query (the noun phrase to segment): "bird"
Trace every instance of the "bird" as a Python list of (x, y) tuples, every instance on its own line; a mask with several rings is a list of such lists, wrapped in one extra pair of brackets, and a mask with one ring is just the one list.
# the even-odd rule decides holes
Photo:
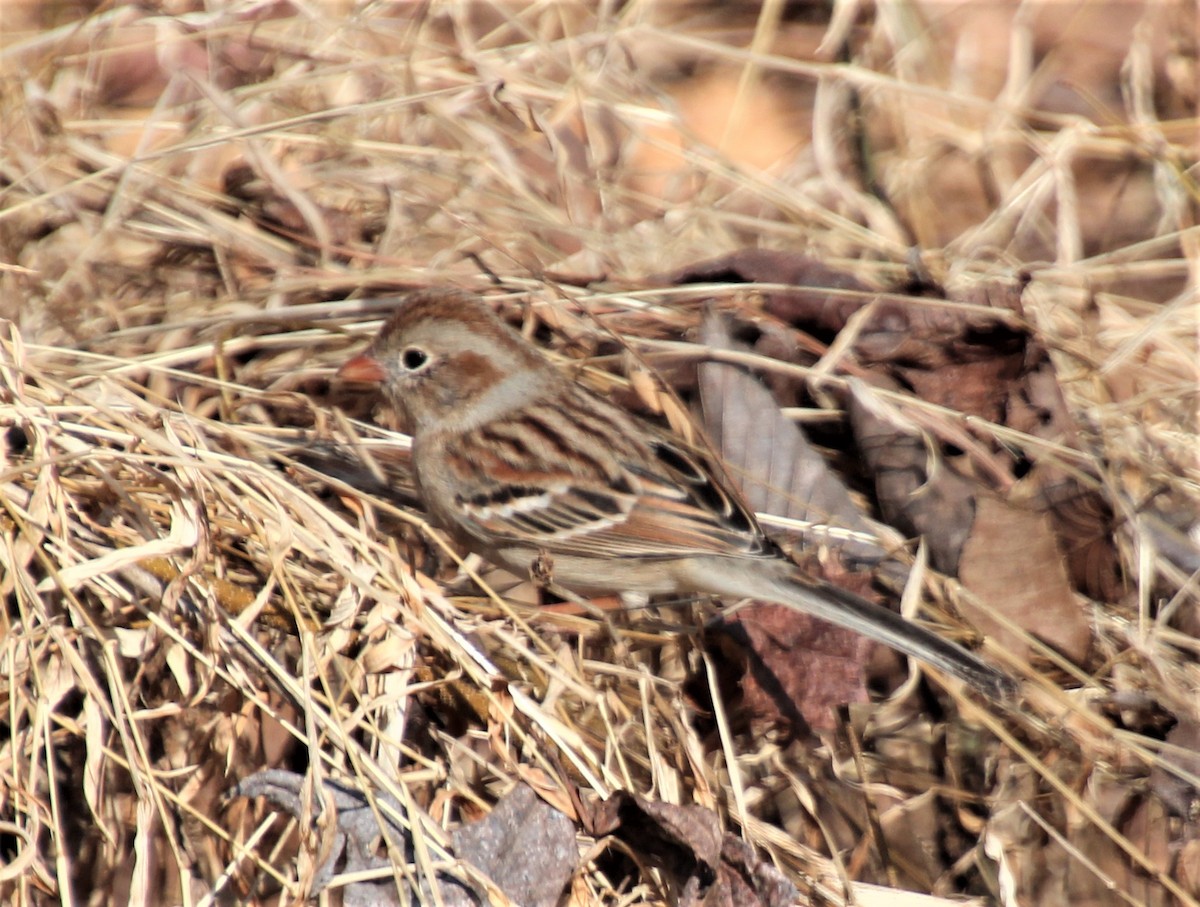
[(433, 523), (471, 551), (521, 576), (548, 572), (553, 583), (577, 593), (703, 594), (725, 599), (769, 601), (796, 609), (866, 636), (972, 686), (985, 696), (1003, 699), (1015, 688), (1012, 679), (971, 652), (885, 607), (802, 571), (767, 535), (713, 456), (595, 393), (558, 368), (544, 352), (505, 323), (480, 296), (455, 288), (415, 290), (404, 296), (368, 347), (343, 364), (336, 375), (347, 382), (380, 384), (385, 397), (404, 419), (412, 438), (412, 464), (417, 491)]

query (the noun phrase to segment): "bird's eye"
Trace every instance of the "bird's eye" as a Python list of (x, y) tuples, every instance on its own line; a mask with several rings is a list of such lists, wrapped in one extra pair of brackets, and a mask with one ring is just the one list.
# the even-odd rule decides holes
[(423, 349), (414, 346), (406, 348), (401, 352), (400, 361), (403, 367), (410, 372), (419, 370), (425, 366), (429, 360), (429, 356)]

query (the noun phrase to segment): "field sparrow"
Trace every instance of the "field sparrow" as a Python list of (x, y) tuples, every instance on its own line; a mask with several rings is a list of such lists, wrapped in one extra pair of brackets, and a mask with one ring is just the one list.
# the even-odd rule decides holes
[(472, 550), (524, 576), (536, 564), (550, 567), (553, 581), (573, 590), (690, 593), (765, 600), (790, 606), (863, 634), (967, 682), (989, 695), (1000, 695), (1012, 686), (1009, 678), (949, 641), (849, 592), (807, 576), (783, 556), (711, 461), (660, 430), (592, 393), (562, 374), (543, 353), (512, 330), (476, 297), (453, 291), (420, 291), (409, 295), (367, 350), (344, 364), (338, 374), (345, 380), (381, 383), (388, 399), (409, 419), (415, 480), (432, 520)]

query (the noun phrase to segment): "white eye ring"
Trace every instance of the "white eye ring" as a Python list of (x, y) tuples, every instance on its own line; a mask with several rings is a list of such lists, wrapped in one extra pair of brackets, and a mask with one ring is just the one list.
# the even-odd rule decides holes
[(430, 358), (429, 354), (422, 348), (415, 346), (411, 346), (404, 349), (400, 354), (399, 360), (402, 367), (407, 371), (412, 372), (416, 372), (421, 370), (428, 365)]

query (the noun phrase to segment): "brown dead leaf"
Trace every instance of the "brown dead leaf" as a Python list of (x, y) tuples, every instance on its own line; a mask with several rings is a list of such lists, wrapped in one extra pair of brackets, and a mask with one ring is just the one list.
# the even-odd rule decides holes
[(979, 485), (959, 474), (931, 449), (927, 440), (917, 426), (869, 392), (865, 386), (856, 383), (851, 385), (847, 406), (856, 441), (869, 473), (873, 475), (880, 509), (887, 523), (907, 535), (923, 537), (928, 547), (930, 561), (937, 570), (951, 575), (957, 572), (962, 549), (975, 519), (974, 495)]
[[(1015, 357), (1009, 368), (1021, 362), (1028, 336), (1014, 316), (1021, 314), (1021, 282), (997, 280), (950, 294), (947, 301), (937, 299), (947, 295), (940, 287), (924, 285), (896, 288), (905, 295), (883, 292), (886, 288), (869, 285), (849, 272), (832, 268), (820, 261), (801, 254), (760, 249), (744, 249), (652, 280), (674, 285), (713, 282), (789, 285), (787, 289), (763, 287), (763, 311), (789, 324), (827, 335), (838, 334), (867, 304), (871, 307), (867, 318), (859, 325), (854, 347), (856, 358), (868, 365), (901, 364), (930, 370)], [(947, 305), (945, 301), (969, 304), (964, 306)]]
[(782, 907), (796, 902), (797, 890), (773, 864), (760, 858), (749, 844), (739, 837), (727, 833), (723, 840), (721, 855), (721, 883), (713, 899), (704, 901), (706, 906), (728, 905), (732, 907)]
[(1050, 518), (1072, 582), (1084, 594), (1095, 600), (1109, 602), (1119, 601), (1127, 592), (1127, 583), (1116, 541), (1116, 520), (1111, 507), (1102, 494), (1084, 486), (1074, 478), (1060, 474), (1056, 481), (1046, 481), (1058, 471), (1038, 466), (1027, 479), (1039, 482), (1041, 486), (1036, 493), (1039, 507), (1045, 508)]
[(618, 791), (594, 811), (593, 835), (610, 834), (628, 843), (641, 858), (661, 868), (676, 888), (672, 902), (681, 905), (727, 905), (731, 907), (782, 907), (795, 903), (797, 891), (772, 865), (759, 859), (752, 849), (738, 838), (722, 831), (719, 817), (709, 809), (696, 805), (680, 806), (652, 800), (624, 791)]
[[(853, 277), (802, 255), (764, 250), (744, 250), (671, 275), (672, 283), (718, 280), (735, 282), (797, 285), (792, 290), (764, 289), (763, 311), (792, 325), (827, 336), (839, 334), (858, 313), (864, 316), (855, 326), (853, 354), (858, 364), (910, 387), (919, 398), (992, 421), (1003, 422), (1008, 398), (1015, 383), (1024, 375), (1031, 355), (1028, 332), (1013, 316), (1021, 314), (1021, 282), (996, 280), (949, 294), (934, 285), (908, 288), (908, 296), (886, 295)], [(921, 299), (920, 290), (930, 297), (948, 296), (947, 300)]]
[(1151, 787), (1162, 801), (1177, 815), (1192, 820), (1200, 813), (1200, 789), (1181, 776), (1186, 773), (1194, 777), (1200, 777), (1200, 726), (1188, 715), (1166, 735), (1166, 741), (1170, 746), (1162, 750), (1150, 776)]
[[(765, 249), (747, 248), (713, 259), (695, 263), (672, 273), (647, 278), (649, 285), (681, 285), (712, 282), (758, 284), (780, 284), (789, 286), (787, 290), (771, 289), (763, 292), (763, 307), (767, 313), (793, 324), (823, 319), (822, 313), (841, 304), (847, 294), (870, 294), (877, 290), (847, 272), (832, 268), (815, 258), (803, 254)], [(839, 327), (844, 325), (847, 315), (833, 317)], [(862, 303), (850, 303), (856, 308)]]
[[(870, 520), (855, 503), (843, 481), (814, 449), (800, 429), (783, 415), (771, 393), (747, 371), (727, 363), (707, 362), (698, 368), (705, 428), (740, 491), (753, 511), (796, 520), (813, 525), (799, 534), (809, 546), (827, 545), (854, 557), (877, 562), (887, 555), (884, 546), (871, 541), (887, 531)], [(717, 313), (709, 312), (701, 328), (701, 342), (718, 350), (740, 349)], [(856, 538), (847, 538), (845, 531), (856, 533)]]
[(1193, 838), (1185, 843), (1181, 850), (1176, 863), (1176, 875), (1180, 883), (1192, 897), (1200, 897), (1200, 838)]
[[(883, 371), (912, 389), (915, 396), (958, 412), (1003, 423), (1006, 403), (1014, 383), (1023, 378), (1030, 353), (1028, 331), (1012, 317), (1021, 313), (1020, 282), (995, 280), (949, 293), (936, 285), (908, 289), (909, 297), (886, 297), (874, 302), (855, 339), (854, 354), (859, 363), (875, 371)], [(854, 310), (847, 303), (841, 308), (847, 319)]]
[[(706, 429), (734, 480), (753, 510), (810, 524), (790, 534), (799, 536), (804, 550), (832, 549), (851, 561), (879, 564), (888, 556), (884, 545), (872, 539), (892, 538), (892, 532), (864, 516), (841, 479), (815, 451), (799, 428), (783, 416), (770, 391), (745, 371), (729, 364), (709, 362), (698, 369)], [(858, 636), (792, 610), (763, 605), (719, 625), (712, 650), (727, 696), (733, 697), (740, 718), (786, 728), (789, 733), (802, 734), (806, 726), (825, 730), (833, 725), (832, 706), (867, 700), (862, 670), (875, 647)], [(710, 313), (702, 327), (702, 341), (716, 349), (737, 349), (719, 316)], [(865, 577), (847, 577), (870, 596)], [(829, 562), (816, 569), (831, 570)]]
[[(937, 849), (930, 846), (930, 842), (937, 839), (939, 828), (938, 798), (931, 790), (906, 799), (897, 797), (893, 805), (880, 809), (879, 824), (887, 843), (887, 851), (890, 862), (904, 869), (918, 887), (931, 888), (944, 869), (943, 856)], [(859, 847), (864, 854), (873, 850), (873, 845), (865, 837)]]
[(1072, 903), (1104, 904), (1110, 901), (1113, 888), (1130, 894), (1141, 904), (1157, 907), (1176, 903), (1161, 886), (1149, 880), (1146, 870), (1168, 878), (1172, 869), (1171, 834), (1163, 803), (1131, 786), (1129, 778), (1111, 774), (1098, 766), (1091, 771), (1083, 792), (1084, 802), (1122, 834), (1140, 856), (1139, 865), (1134, 865), (1127, 853), (1071, 803), (1067, 805), (1064, 825), (1071, 852), (1086, 855), (1086, 860), (1072, 859), (1061, 882), (1060, 897), (1069, 898)]
[(835, 708), (847, 703), (868, 701), (863, 669), (876, 646), (863, 636), (782, 606), (764, 604), (743, 610), (714, 624), (707, 640), (728, 714), (735, 717), (735, 731), (765, 727), (779, 728), (792, 737), (803, 737), (809, 729), (826, 730), (836, 725)]
[(526, 784), (520, 784), (498, 802), (487, 818), (458, 829), (452, 836), (457, 857), (480, 867), (514, 904), (551, 907), (557, 903), (578, 862), (574, 827), (564, 815), (543, 801)]
[[(997, 805), (988, 822), (983, 841), (984, 848), (989, 858), (995, 862), (999, 885), (1017, 895), (1022, 895), (1033, 903), (1054, 903), (1037, 898), (1047, 883), (1046, 878), (1061, 877), (1064, 871), (1065, 858), (1061, 849), (1055, 846), (1048, 847), (1044, 831), (1030, 814), (1028, 804), (1037, 800), (1038, 789), (1036, 776), (1029, 766), (1003, 753), (996, 774), (998, 782), (991, 796)], [(1024, 902), (1010, 899), (1009, 903)]]
[[(511, 903), (531, 907), (555, 907), (578, 863), (574, 825), (564, 816), (541, 800), (527, 785), (518, 784), (482, 819), (463, 826), (450, 834), (454, 855), (479, 870)], [(232, 793), (237, 797), (262, 797), (295, 818), (311, 815), (315, 828), (321, 827), (319, 816), (328, 805), (337, 811), (331, 827), (331, 848), (313, 876), (312, 895), (322, 892), (337, 872), (351, 873), (383, 868), (391, 865), (382, 834), (411, 859), (413, 845), (408, 825), (395, 817), (406, 814), (401, 804), (383, 791), (373, 794), (381, 808), (376, 810), (362, 791), (337, 781), (324, 781), (324, 794), (310, 807), (304, 800), (304, 776), (286, 771), (268, 769), (243, 780)], [(411, 902), (401, 898), (392, 877), (357, 882), (342, 887), (343, 903), (349, 907), (385, 907)], [(438, 875), (441, 902), (450, 907), (472, 907), (488, 900), (453, 876)], [(424, 904), (433, 902), (429, 880), (423, 880), (420, 891), (407, 893)]]
[[(1036, 493), (1051, 516), (1074, 584), (1089, 597), (1103, 601), (1116, 601), (1124, 591), (1124, 580), (1114, 539), (1115, 525), (1112, 509), (1101, 494), (1084, 486), (1077, 477), (1052, 459), (1030, 452), (1029, 457), (1036, 465), (1029, 477), (1036, 476), (1040, 488)], [(1073, 447), (1078, 446), (1078, 430), (1066, 404), (1053, 364), (1040, 345), (1032, 344), (1028, 356), (1031, 363), (1020, 381), (1011, 388), (1005, 407), (1005, 423), (1008, 427), (1048, 441)]]
[(1020, 636), (1006, 629), (992, 615), (999, 614), (1079, 664), (1087, 656), (1092, 634), (1081, 603), (1071, 588), (1065, 562), (1048, 516), (985, 492), (975, 495), (975, 519), (962, 551), (958, 577), (981, 604), (962, 602), (967, 616), (1008, 650), (1025, 658), (1029, 649)]
[[(1077, 662), (1084, 658), (1090, 645), (1090, 629), (1074, 593), (1052, 519), (1041, 508), (1005, 500), (978, 481), (958, 474), (929, 444), (917, 427), (862, 388), (852, 388), (849, 404), (851, 421), (870, 471), (874, 473), (881, 510), (892, 525), (925, 539), (933, 565), (940, 571), (957, 575), (984, 605), (962, 604), (968, 618), (1023, 656), (1027, 650), (1014, 633), (1003, 630), (992, 614), (1000, 614)], [(1031, 476), (1023, 487), (1038, 488)]]
[(1022, 362), (1019, 356), (984, 358), (967, 363), (946, 364), (933, 369), (909, 367), (896, 363), (891, 370), (919, 398), (962, 414), (978, 416), (989, 421), (999, 422), (1003, 420), (1004, 407), (1012, 382), (1019, 379)]

